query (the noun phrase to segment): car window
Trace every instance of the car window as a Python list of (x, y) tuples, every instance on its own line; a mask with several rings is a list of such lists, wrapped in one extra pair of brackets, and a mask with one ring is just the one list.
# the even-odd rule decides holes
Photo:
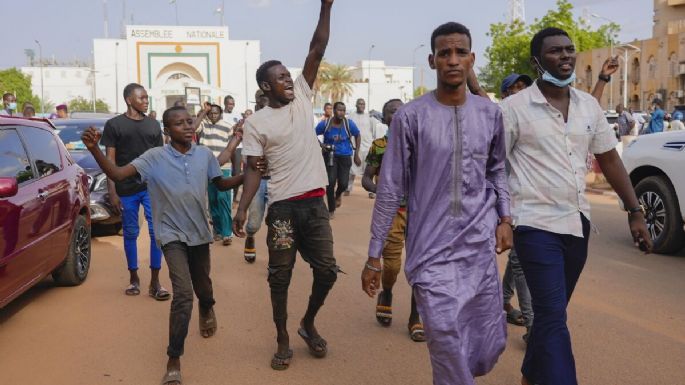
[(40, 177), (49, 175), (62, 169), (61, 158), (58, 145), (52, 133), (49, 131), (33, 127), (19, 127), (19, 131), (23, 138), (29, 153), (36, 166)]
[(14, 177), (19, 184), (35, 178), (28, 157), (19, 137), (17, 133), (14, 129), (2, 129), (0, 132), (0, 177)]
[[(81, 140), (81, 136), (86, 129), (92, 124), (88, 123), (63, 123), (56, 121), (54, 123), (56, 132), (66, 147), (68, 151), (81, 150), (87, 150)], [(93, 124), (97, 129), (102, 132), (104, 128), (104, 126), (100, 124)], [(105, 147), (99, 146), (103, 149)]]

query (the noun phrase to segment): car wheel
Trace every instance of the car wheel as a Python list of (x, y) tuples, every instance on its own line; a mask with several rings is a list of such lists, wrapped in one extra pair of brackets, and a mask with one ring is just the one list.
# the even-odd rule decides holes
[(645, 206), (647, 227), (652, 239), (654, 246), (653, 251), (662, 254), (666, 254), (675, 253), (685, 246), (685, 233), (676, 194), (673, 187), (666, 177), (660, 176), (651, 176), (640, 181), (635, 188), (638, 199), (641, 205)]
[(84, 217), (79, 215), (76, 219), (66, 258), (65, 263), (52, 273), (53, 278), (58, 285), (69, 286), (73, 286), (81, 284), (86, 278), (88, 273), (91, 257), (91, 234), (90, 229)]

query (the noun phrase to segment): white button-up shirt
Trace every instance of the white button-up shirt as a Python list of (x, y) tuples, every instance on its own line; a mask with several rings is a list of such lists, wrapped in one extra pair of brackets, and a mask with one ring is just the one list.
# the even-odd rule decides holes
[(591, 95), (571, 87), (568, 122), (564, 122), (563, 114), (547, 102), (536, 83), (526, 89), (504, 100), (501, 105), (503, 114), (507, 147), (507, 163), (514, 224), (531, 227), (559, 234), (568, 234), (583, 238), (582, 225), (579, 213), (590, 219), (590, 204), (585, 195), (585, 181), (588, 153), (599, 154), (605, 153), (615, 148), (617, 140), (598, 103)]

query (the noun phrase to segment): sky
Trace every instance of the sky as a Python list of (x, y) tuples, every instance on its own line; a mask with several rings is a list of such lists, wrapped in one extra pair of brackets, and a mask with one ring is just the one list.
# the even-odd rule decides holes
[[(336, 0), (333, 7), (331, 36), (326, 55), (328, 62), (351, 65), (368, 57), (371, 44), (376, 47), (370, 52), (373, 60), (385, 60), (387, 65), (410, 66), (416, 59), (418, 84), (420, 67), (425, 71), (427, 87), (431, 88), (434, 81), (427, 64), (432, 29), (447, 21), (459, 21), (471, 30), (477, 67), (485, 64), (483, 54), (490, 41), (486, 34), (491, 23), (506, 21), (508, 0)], [(104, 37), (104, 2), (109, 16), (109, 37), (119, 37), (124, 13), (126, 24), (147, 25), (175, 25), (177, 7), (180, 25), (220, 25), (220, 16), (214, 12), (222, 6), (222, 0), (176, 0), (175, 5), (166, 0), (0, 0), (0, 21), (5, 31), (0, 58), (0, 69), (25, 65), (27, 60), (24, 54), (26, 48), (37, 50), (36, 39), (41, 42), (44, 57), (55, 57), (58, 61), (89, 60), (92, 49), (92, 39)], [(229, 28), (229, 39), (261, 40), (261, 60), (279, 59), (289, 66), (301, 67), (318, 17), (320, 0), (225, 0), (225, 23)], [(621, 25), (620, 41), (650, 38), (652, 33), (653, 0), (571, 0), (576, 16), (593, 13), (612, 20)], [(555, 0), (525, 0), (526, 21), (530, 23), (555, 6)], [(592, 24), (595, 28), (607, 21), (591, 18)]]

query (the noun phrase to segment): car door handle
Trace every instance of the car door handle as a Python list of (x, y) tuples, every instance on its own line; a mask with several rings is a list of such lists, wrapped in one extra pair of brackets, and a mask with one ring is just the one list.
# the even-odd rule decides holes
[(43, 191), (38, 193), (38, 197), (42, 200), (46, 200), (49, 194), (47, 191)]

